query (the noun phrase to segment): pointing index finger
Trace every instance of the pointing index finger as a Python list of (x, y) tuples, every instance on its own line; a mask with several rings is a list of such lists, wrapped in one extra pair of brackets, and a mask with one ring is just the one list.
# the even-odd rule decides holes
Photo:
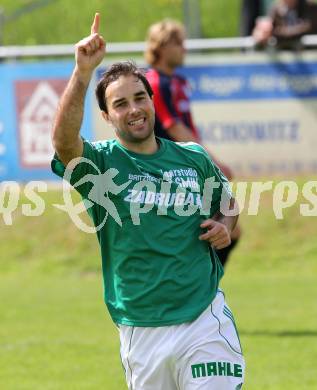
[(93, 23), (91, 27), (91, 34), (94, 34), (99, 32), (99, 28), (100, 14), (98, 13), (96, 13), (94, 19)]

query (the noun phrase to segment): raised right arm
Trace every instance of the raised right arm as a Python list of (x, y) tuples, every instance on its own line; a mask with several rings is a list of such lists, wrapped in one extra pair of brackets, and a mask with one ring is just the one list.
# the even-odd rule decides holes
[(91, 27), (91, 34), (76, 44), (75, 56), (76, 64), (73, 73), (60, 100), (55, 119), (52, 131), (52, 140), (53, 146), (58, 156), (65, 166), (74, 158), (82, 156), (83, 148), (83, 142), (80, 136), (80, 132), (84, 111), (84, 103), (87, 90), (90, 81), (94, 70), (101, 62), (105, 53), (105, 44), (104, 39), (98, 34), (99, 26), (99, 13), (95, 15), (94, 21)]

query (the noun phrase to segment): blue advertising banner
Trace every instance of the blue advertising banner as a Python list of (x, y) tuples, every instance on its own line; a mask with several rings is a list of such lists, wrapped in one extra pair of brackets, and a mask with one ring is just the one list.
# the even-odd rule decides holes
[(226, 64), (194, 65), (189, 65), (178, 71), (190, 80), (192, 91), (192, 99), (200, 101), (208, 100), (212, 101), (268, 99), (317, 98), (317, 61), (300, 61), (296, 60), (293, 62), (285, 62), (273, 61), (261, 64), (247, 63), (243, 64)]
[[(13, 180), (23, 182), (31, 180), (56, 180), (50, 169), (50, 162), (54, 152), (51, 145), (50, 132), (59, 99), (71, 74), (74, 65), (72, 61), (56, 61), (52, 62), (42, 61), (41, 62), (0, 64), (0, 181)], [(92, 138), (91, 121), (91, 100), (89, 91), (86, 101), (85, 114), (82, 130), (83, 137)]]
[(200, 132), (204, 145), (210, 149), (218, 159), (227, 163), (237, 175), (245, 175), (298, 174), (312, 172), (317, 172), (317, 157), (316, 153), (317, 137), (316, 125), (317, 121), (317, 53), (278, 53), (273, 56), (268, 54), (238, 55), (223, 56), (222, 59), (210, 57), (210, 64), (190, 64), (179, 70), (190, 82), (192, 107), (195, 122)]

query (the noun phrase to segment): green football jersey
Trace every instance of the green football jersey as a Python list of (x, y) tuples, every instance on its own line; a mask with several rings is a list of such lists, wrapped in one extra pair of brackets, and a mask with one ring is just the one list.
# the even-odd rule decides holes
[[(200, 224), (219, 210), (222, 192), (230, 199), (230, 189), (226, 179), (212, 162), (203, 148), (196, 143), (177, 143), (163, 139), (157, 139), (160, 147), (156, 153), (148, 155), (135, 153), (128, 150), (115, 140), (92, 143), (84, 141), (83, 157), (74, 170), (66, 169), (56, 156), (52, 162), (52, 170), (61, 177), (67, 175), (70, 182), (79, 192), (85, 201), (90, 200), (90, 206), (87, 210), (97, 228), (97, 234), (101, 249), (104, 286), (104, 298), (114, 323), (136, 326), (160, 326), (177, 324), (192, 321), (210, 304), (216, 293), (223, 269), (215, 254), (206, 241), (200, 241), (198, 237), (202, 232)], [(205, 180), (218, 184), (206, 192)]]

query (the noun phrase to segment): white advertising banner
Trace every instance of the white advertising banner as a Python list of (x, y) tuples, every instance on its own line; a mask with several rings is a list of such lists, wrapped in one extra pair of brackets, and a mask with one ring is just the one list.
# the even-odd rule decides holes
[(225, 162), (239, 175), (275, 174), (292, 173), (317, 172), (317, 156), (316, 152), (317, 140), (316, 116), (317, 112), (317, 100), (292, 100), (288, 101), (273, 100), (264, 102), (255, 101), (223, 103), (206, 103), (196, 102), (193, 106), (194, 116), (201, 133), (204, 144), (208, 146), (219, 160)]

